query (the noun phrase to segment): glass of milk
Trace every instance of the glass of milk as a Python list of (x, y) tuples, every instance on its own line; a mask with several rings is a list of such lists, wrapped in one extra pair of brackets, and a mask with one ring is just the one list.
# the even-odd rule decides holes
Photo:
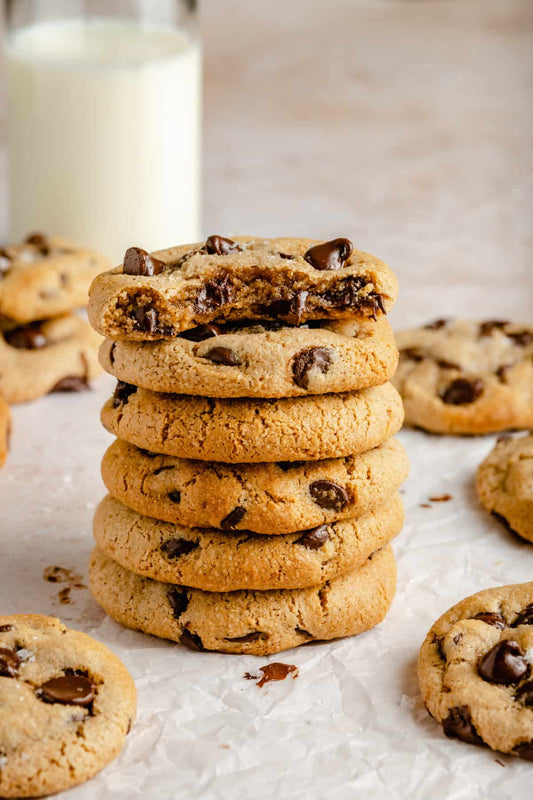
[(11, 239), (15, 242), (34, 230), (57, 234), (100, 250), (119, 264), (127, 247), (135, 244), (149, 250), (199, 240), (200, 119), (201, 107), (201, 53), (196, 31), (195, 0), (28, 0), (13, 0), (7, 3), (8, 138), (10, 157), (10, 183)]

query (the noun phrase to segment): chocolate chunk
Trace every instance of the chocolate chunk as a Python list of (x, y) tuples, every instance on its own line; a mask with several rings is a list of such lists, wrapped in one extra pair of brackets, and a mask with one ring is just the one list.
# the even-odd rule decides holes
[(154, 257), (144, 249), (137, 247), (131, 247), (126, 250), (123, 265), (123, 273), (136, 276), (152, 276), (161, 273), (165, 265), (162, 261)]
[(83, 675), (73, 674), (64, 674), (66, 675), (51, 679), (42, 685), (38, 691), (38, 695), (40, 699), (47, 703), (56, 703), (68, 705), (74, 705), (86, 707), (93, 701), (96, 691), (95, 686), (89, 678)]
[(515, 747), (513, 751), (517, 756), (525, 760), (529, 761), (533, 761), (533, 739), (532, 741), (523, 743)]
[[(271, 663), (259, 668), (262, 676), (256, 685), (261, 689), (267, 682), (284, 680), (287, 676), (292, 674), (293, 679), (298, 678), (299, 670), (295, 665), (291, 665), (279, 662), (273, 662)], [(255, 681), (257, 676), (250, 673), (245, 673), (243, 678)]]
[(483, 744), (483, 741), (478, 734), (472, 722), (470, 708), (466, 705), (451, 707), (447, 716), (442, 722), (443, 730), (446, 736), (450, 738), (457, 738), (467, 743), (476, 744)]
[(328, 526), (324, 525), (308, 531), (305, 534), (295, 541), (295, 544), (299, 544), (311, 550), (316, 550), (323, 546), (329, 539), (329, 533)]
[(498, 628), (503, 629), (507, 627), (506, 623), (502, 615), (498, 612), (481, 612), (477, 614), (471, 619), (480, 620), (488, 624)]
[(533, 707), (533, 680), (529, 680), (518, 688), (515, 693), (515, 699), (521, 701), (525, 705), (529, 707)]
[(48, 246), (48, 242), (47, 237), (43, 234), (39, 232), (34, 232), (26, 237), (25, 243), (33, 245), (39, 248), (45, 248)]
[(127, 404), (129, 396), (137, 392), (137, 386), (127, 383), (123, 381), (118, 381), (113, 396), (113, 408), (117, 408), (122, 404)]
[(49, 344), (48, 340), (42, 330), (42, 322), (35, 322), (22, 326), (4, 332), (4, 338), (8, 345), (16, 348), (25, 349), (41, 349)]
[[(297, 326), (301, 325), (306, 307), (306, 303), (309, 292), (305, 290), (299, 290), (294, 293), (291, 299), (277, 300), (264, 307), (265, 315), (280, 319), (291, 325)], [(266, 324), (261, 321), (261, 325)]]
[(222, 520), (221, 524), (221, 528), (226, 529), (234, 529), (238, 523), (242, 520), (246, 512), (245, 507), (237, 506)]
[(241, 248), (239, 244), (230, 239), (222, 237), (218, 235), (212, 235), (207, 238), (205, 245), (205, 249), (208, 254), (215, 255), (226, 255), (233, 252), (237, 252), (241, 250)]
[[(173, 490), (167, 494), (168, 498), (175, 504), (179, 504), (181, 500), (181, 492), (178, 490)], [(158, 475), (161, 470), (157, 470), (153, 473)], [(165, 469), (171, 469), (174, 467), (169, 467)], [(166, 468), (161, 468), (164, 469)]]
[(231, 349), (224, 347), (214, 347), (206, 353), (203, 357), (208, 359), (216, 364), (231, 366), (235, 366), (241, 363), (239, 358)]
[(482, 338), (490, 335), (494, 329), (502, 330), (510, 322), (503, 320), (489, 320), (484, 322), (480, 323), (479, 328), (479, 334)]
[(283, 461), (281, 462), (276, 462), (276, 464), (284, 473), (292, 469), (301, 467), (307, 462), (303, 461)]
[(159, 332), (158, 323), (158, 313), (153, 305), (150, 304), (133, 310), (136, 321), (136, 328), (141, 331), (149, 333)]
[(240, 637), (226, 637), (226, 641), (233, 642), (242, 643), (253, 642), (265, 637), (265, 634), (259, 631), (254, 631), (250, 633)]
[(54, 385), (50, 391), (51, 393), (58, 392), (79, 392), (89, 390), (90, 387), (86, 376), (66, 376), (61, 379)]
[(343, 487), (328, 480), (319, 480), (312, 483), (309, 488), (310, 493), (314, 502), (322, 508), (338, 511), (342, 510), (349, 503), (349, 497), (348, 493)]
[(292, 366), (293, 380), (296, 385), (307, 390), (309, 381), (309, 377), (308, 373), (314, 368), (323, 374), (327, 372), (332, 362), (332, 355), (331, 350), (323, 347), (311, 347), (303, 350), (296, 354), (292, 362)]
[(170, 587), (167, 591), (167, 596), (172, 609), (174, 618), (177, 619), (185, 612), (189, 604), (189, 599), (186, 591), (178, 589), (177, 587)]
[(285, 260), (295, 260), (295, 256), (293, 255), (288, 254), (280, 252), (279, 251), (278, 256), (281, 258)]
[(206, 282), (202, 289), (198, 292), (195, 303), (196, 309), (199, 313), (209, 313), (226, 305), (232, 300), (233, 294), (233, 287), (230, 278), (226, 275), (222, 273), (220, 275)]
[(498, 379), (502, 383), (507, 383), (507, 376), (509, 371), (514, 365), (509, 363), (502, 365), (497, 369), (495, 373)]
[(3, 624), (5, 625), (0, 625), (0, 633), (8, 632), (12, 630), (13, 629), (13, 625), (11, 624)]
[(460, 405), (468, 404), (472, 403), (480, 397), (484, 389), (484, 385), (482, 379), (473, 379), (457, 378), (450, 383), (440, 394), (442, 401), (447, 404)]
[(492, 683), (510, 685), (518, 682), (528, 673), (529, 667), (523, 650), (517, 642), (510, 640), (503, 640), (498, 643), (481, 658), (479, 664), (479, 673), (483, 679)]
[(526, 329), (516, 332), (506, 332), (506, 336), (510, 338), (519, 346), (525, 347), (533, 342), (533, 331), (527, 330)]
[(529, 603), (525, 608), (517, 617), (511, 627), (516, 627), (520, 625), (533, 625), (533, 603)]
[(181, 332), (178, 336), (189, 341), (198, 342), (203, 341), (216, 336), (222, 331), (219, 326), (212, 324), (206, 324), (204, 325), (200, 325), (188, 330)]
[(367, 296), (361, 299), (360, 305), (365, 305), (371, 308), (372, 312), (372, 317), (375, 321), (377, 318), (377, 312), (379, 311), (383, 314), (387, 313), (386, 312), (382, 296), (374, 292), (370, 292)]
[(181, 538), (172, 538), (163, 543), (160, 548), (165, 555), (170, 558), (177, 558), (181, 556), (186, 555), (195, 550), (199, 547), (200, 543)]
[(359, 296), (360, 290), (366, 286), (367, 280), (364, 276), (351, 276), (342, 281), (341, 287), (335, 291), (326, 291), (322, 296), (325, 303), (329, 306), (336, 308), (340, 307), (345, 308), (359, 307), (363, 299)]
[(187, 629), (184, 629), (180, 639), (180, 643), (189, 649), (195, 651), (203, 651), (204, 649), (202, 641), (198, 634), (192, 632)]
[(308, 249), (303, 258), (317, 270), (337, 270), (345, 266), (346, 262), (353, 251), (353, 245), (351, 241), (345, 238), (339, 238), (313, 246)]
[(0, 676), (13, 678), (17, 676), (22, 662), (18, 655), (13, 650), (6, 648), (0, 648)]
[(445, 318), (441, 318), (422, 326), (426, 329), (431, 330), (438, 330), (446, 326), (449, 320)]

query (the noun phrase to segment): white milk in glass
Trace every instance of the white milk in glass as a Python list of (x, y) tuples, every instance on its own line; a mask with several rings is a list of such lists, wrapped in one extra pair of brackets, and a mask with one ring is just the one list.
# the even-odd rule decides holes
[(119, 264), (127, 247), (134, 245), (152, 249), (199, 240), (200, 46), (184, 31), (168, 28), (146, 27), (137, 22), (98, 20), (92, 21), (67, 21), (39, 23), (11, 33), (6, 48), (8, 76), (8, 119), (11, 183), (11, 239), (18, 240), (33, 230), (62, 235), (101, 250)]

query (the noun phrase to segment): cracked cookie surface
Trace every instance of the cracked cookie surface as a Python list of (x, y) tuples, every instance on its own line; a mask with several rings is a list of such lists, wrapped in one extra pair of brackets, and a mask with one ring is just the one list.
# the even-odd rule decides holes
[(482, 504), (513, 531), (529, 542), (533, 542), (533, 434), (516, 438), (506, 439), (498, 442), (493, 449), (480, 465), (477, 472), (477, 493)]
[(120, 380), (156, 391), (215, 397), (284, 397), (356, 390), (385, 383), (393, 374), (397, 366), (398, 354), (391, 328), (385, 317), (374, 321), (320, 321), (315, 324), (295, 327), (272, 321), (245, 322), (222, 325), (206, 325), (189, 330), (173, 339), (150, 342), (114, 342), (106, 339), (100, 349), (100, 363), (105, 370)]
[(243, 531), (188, 528), (139, 515), (108, 495), (97, 508), (93, 525), (94, 536), (99, 549), (126, 569), (154, 580), (180, 584), (212, 592), (230, 592), (243, 589), (262, 590), (299, 588), (317, 585), (359, 568), (373, 552), (385, 546), (400, 532), (404, 519), (403, 505), (399, 495), (389, 498), (383, 506), (356, 519), (347, 519), (310, 529), (274, 537)]
[(272, 400), (248, 399), (218, 399), (157, 393), (119, 382), (113, 396), (103, 407), (101, 417), (104, 427), (118, 437), (144, 449), (182, 458), (224, 462), (228, 463), (309, 460), (340, 457), (369, 450), (393, 436), (402, 425), (403, 410), (400, 396), (390, 383), (352, 393), (322, 395)]
[(318, 461), (242, 464), (230, 465), (218, 462), (203, 462), (152, 453), (120, 440), (115, 440), (105, 453), (102, 463), (102, 477), (109, 492), (123, 503), (141, 514), (188, 527), (218, 528), (234, 530), (244, 530), (273, 535), (289, 533), (360, 515), (377, 508), (395, 493), (407, 477), (409, 466), (406, 452), (399, 442), (392, 439), (366, 452), (341, 458)]
[(109, 261), (99, 253), (76, 245), (60, 237), (47, 237), (42, 234), (33, 234), (21, 245), (10, 245), (0, 248), (0, 317), (16, 325), (44, 319), (68, 312), (86, 306), (88, 301), (88, 290), (92, 280), (100, 273), (109, 268)]
[(516, 428), (533, 428), (533, 329), (531, 325), (507, 322), (502, 320), (470, 321), (458, 320), (437, 320), (424, 327), (398, 332), (396, 338), (400, 353), (400, 362), (393, 381), (403, 397), (406, 423), (437, 433), (480, 434)]
[(119, 754), (135, 715), (136, 691), (132, 678), (120, 660), (107, 648), (83, 633), (66, 628), (58, 619), (37, 615), (0, 616), (0, 796), (10, 798), (39, 796), (59, 792), (89, 779)]
[(179, 642), (192, 649), (263, 655), (279, 652), (316, 639), (321, 640), (354, 635), (381, 623), (391, 605), (396, 586), (396, 566), (391, 546), (374, 553), (358, 570), (314, 587), (265, 591), (240, 591), (228, 593), (207, 592), (178, 585), (159, 582), (134, 574), (95, 549), (90, 563), (90, 585), (94, 598), (111, 617), (125, 626)]
[(518, 756), (529, 761), (533, 760), (533, 581), (524, 584), (508, 585), (482, 591), (465, 599), (446, 612), (431, 628), (421, 648), (418, 664), (418, 677), (423, 700), (430, 715), (440, 722), (446, 735), (473, 744), (485, 744), (494, 750)]
[(375, 318), (391, 309), (397, 295), (397, 280), (389, 267), (375, 257), (355, 249), (349, 240), (339, 239), (324, 243), (309, 239), (284, 238), (268, 239), (240, 236), (230, 240), (211, 235), (206, 242), (175, 247), (148, 254), (140, 248), (130, 248), (126, 253), (123, 265), (96, 278), (90, 289), (89, 317), (97, 332), (112, 339), (152, 340), (173, 337), (180, 332), (206, 323), (250, 319), (280, 319), (296, 326), (310, 319), (332, 319), (346, 317)]
[(9, 403), (20, 403), (30, 401), (54, 391), (79, 391), (89, 388), (90, 381), (101, 372), (97, 355), (101, 338), (94, 332), (86, 321), (73, 314), (66, 314), (46, 321), (31, 323), (0, 332), (0, 391)]

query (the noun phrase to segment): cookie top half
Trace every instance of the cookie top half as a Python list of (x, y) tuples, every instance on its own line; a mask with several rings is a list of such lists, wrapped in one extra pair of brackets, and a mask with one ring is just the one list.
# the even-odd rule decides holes
[(232, 240), (210, 235), (206, 242), (169, 248), (149, 254), (140, 248), (130, 248), (126, 253), (123, 265), (96, 278), (90, 290), (89, 317), (96, 330), (111, 339), (151, 340), (174, 337), (180, 332), (202, 324), (240, 320), (277, 319), (297, 325), (308, 320), (350, 317), (377, 317), (391, 309), (397, 295), (397, 280), (388, 266), (375, 257), (354, 249), (350, 240), (341, 238), (322, 243), (309, 239), (236, 237)]
[(445, 735), (473, 744), (486, 744), (493, 749), (533, 761), (533, 582), (489, 589), (468, 597), (450, 609), (432, 626), (421, 648), (418, 665), (419, 682), (423, 700), (429, 712), (443, 727)]
[(135, 716), (136, 692), (132, 678), (120, 660), (107, 648), (83, 633), (68, 629), (57, 619), (38, 615), (0, 616), (0, 797), (25, 797), (56, 793), (89, 779), (118, 754)]
[(3, 327), (44, 319), (86, 306), (90, 283), (98, 274), (109, 268), (109, 261), (101, 254), (70, 242), (60, 237), (48, 237), (37, 232), (28, 237), (23, 243), (0, 248), (0, 320)]

